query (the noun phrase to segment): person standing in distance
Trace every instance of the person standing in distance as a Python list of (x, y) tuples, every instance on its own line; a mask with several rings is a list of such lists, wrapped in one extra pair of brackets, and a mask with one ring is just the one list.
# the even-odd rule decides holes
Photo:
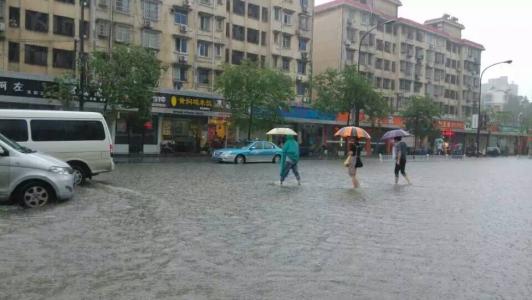
[(402, 142), (402, 137), (394, 137), (395, 143), (396, 161), (394, 173), (395, 173), (395, 184), (398, 184), (399, 177), (399, 173), (400, 171), (403, 177), (404, 177), (408, 184), (412, 184), (408, 177), (405, 171), (406, 163), (407, 150), (407, 146), (405, 142), (403, 140)]
[(280, 184), (282, 185), (289, 173), (291, 169), (298, 181), (298, 185), (301, 185), (301, 180), (297, 165), (300, 157), (299, 152), (299, 146), (292, 135), (288, 135), (282, 149), (281, 167), (280, 176)]

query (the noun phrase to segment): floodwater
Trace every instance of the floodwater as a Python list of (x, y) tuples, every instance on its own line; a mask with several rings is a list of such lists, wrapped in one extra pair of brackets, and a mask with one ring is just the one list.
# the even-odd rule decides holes
[(0, 299), (7, 299), (381, 299), (530, 299), (532, 295), (532, 159), (495, 158), (421, 162), (408, 162), (407, 169), (414, 185), (393, 185), (393, 163), (368, 160), (359, 172), (362, 188), (354, 191), (341, 161), (302, 161), (299, 168), (304, 182), (298, 187), (292, 175), (284, 187), (277, 185), (278, 166), (271, 164), (234, 165), (205, 162), (183, 162), (143, 164), (120, 164), (114, 173), (97, 176), (91, 184), (78, 189), (75, 199), (36, 210), (25, 210), (15, 206), (0, 206)]

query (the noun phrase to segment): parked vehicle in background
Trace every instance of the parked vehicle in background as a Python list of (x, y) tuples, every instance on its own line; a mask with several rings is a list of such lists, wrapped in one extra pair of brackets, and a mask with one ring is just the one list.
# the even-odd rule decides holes
[(86, 112), (58, 111), (28, 110), (0, 110), (0, 133), (23, 146), (53, 156), (66, 162), (74, 169), (75, 183), (80, 184), (84, 183), (86, 179), (103, 172), (111, 172), (114, 168), (114, 163), (112, 157), (112, 139), (106, 121), (100, 113)]
[(496, 157), (501, 155), (501, 149), (500, 151), (499, 147), (488, 147), (487, 146), (486, 153), (487, 156)]
[(212, 155), (212, 159), (218, 162), (232, 162), (236, 163), (259, 162), (269, 162), (276, 163), (281, 159), (282, 149), (270, 142), (266, 141), (254, 141), (240, 148), (227, 148), (215, 150)]
[(12, 200), (19, 202), (22, 206), (33, 208), (43, 206), (55, 199), (64, 200), (69, 199), (73, 196), (74, 190), (74, 180), (73, 169), (67, 164), (60, 160), (24, 147), (12, 141), (0, 134), (0, 202), (6, 202)]

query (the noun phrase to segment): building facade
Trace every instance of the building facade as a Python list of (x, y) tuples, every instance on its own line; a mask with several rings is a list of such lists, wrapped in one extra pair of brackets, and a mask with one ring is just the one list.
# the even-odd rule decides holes
[(244, 59), (255, 61), (264, 66), (276, 68), (289, 75), (294, 81), (294, 90), (297, 96), (292, 104), (301, 105), (308, 101), (308, 83), (311, 70), (312, 29), (314, 0), (84, 0), (53, 0), (45, 1), (23, 0), (0, 0), (0, 77), (7, 83), (5, 92), (0, 86), (0, 107), (21, 108), (57, 108), (61, 103), (43, 97), (42, 89), (23, 90), (13, 94), (14, 85), (39, 86), (66, 72), (77, 73), (77, 59), (81, 50), (82, 38), (84, 52), (107, 51), (117, 44), (133, 44), (156, 50), (158, 58), (168, 67), (161, 77), (153, 105), (154, 120), (143, 129), (150, 131), (144, 146), (137, 144), (142, 128), (135, 128), (128, 121), (128, 113), (124, 113), (112, 126), (117, 152), (130, 152), (159, 153), (162, 143), (172, 144), (175, 151), (197, 152), (215, 138), (225, 138), (224, 119), (228, 115), (213, 109), (223, 101), (214, 91), (214, 83), (225, 63), (238, 64)]
[(501, 77), (488, 80), (488, 83), (482, 85), (482, 105), (486, 108), (490, 109), (496, 112), (501, 112), (504, 110), (504, 106), (508, 103), (510, 98), (518, 96), (518, 85), (513, 83), (509, 83), (507, 75)]
[[(397, 0), (337, 0), (315, 7), (314, 48), (314, 70), (316, 74), (328, 68), (340, 69), (347, 65), (360, 64), (360, 69), (389, 102), (393, 112), (401, 111), (411, 96), (428, 96), (440, 105), (443, 118), (450, 120), (464, 120), (472, 114), (475, 101), (478, 97), (481, 53), (484, 49), (482, 45), (463, 39), (461, 33), (464, 27), (457, 19), (448, 15), (421, 23), (399, 17), (398, 11), (402, 3)], [(374, 30), (361, 41), (361, 36), (376, 26)], [(391, 19), (393, 22), (382, 25)]]

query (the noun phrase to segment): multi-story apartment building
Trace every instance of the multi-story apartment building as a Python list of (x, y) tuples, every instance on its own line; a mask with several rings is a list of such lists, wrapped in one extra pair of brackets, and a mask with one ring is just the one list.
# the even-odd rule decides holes
[[(428, 96), (440, 104), (443, 117), (449, 119), (465, 118), (473, 112), (474, 104), (478, 98), (480, 61), (483, 46), (462, 38), (461, 33), (464, 27), (456, 18), (446, 15), (440, 18), (429, 20), (422, 24), (398, 16), (398, 9), (403, 4), (398, 0), (337, 0), (315, 7), (314, 48), (314, 74), (320, 73), (327, 68), (340, 69), (347, 65), (360, 64), (361, 71), (389, 101), (390, 106), (395, 112), (400, 110), (411, 96)], [(372, 31), (361, 42), (361, 37), (370, 30)]]
[(491, 109), (495, 111), (500, 112), (504, 110), (504, 106), (507, 104), (510, 98), (518, 96), (518, 85), (513, 83), (509, 83), (507, 75), (501, 77), (488, 80), (488, 83), (482, 85), (482, 105), (487, 108)]
[[(4, 93), (0, 85), (0, 107), (44, 107), (58, 104), (42, 98), (42, 84), (65, 72), (76, 70), (76, 58), (80, 50), (81, 3), (85, 1), (84, 14), (84, 52), (107, 51), (116, 44), (135, 44), (156, 50), (158, 58), (168, 67), (166, 72), (162, 75), (154, 102), (154, 117), (151, 137), (152, 147), (144, 146), (144, 152), (158, 152), (161, 141), (168, 140), (182, 145), (183, 149), (197, 149), (219, 131), (207, 128), (220, 126), (219, 117), (224, 115), (209, 108), (219, 104), (221, 99), (214, 91), (214, 81), (221, 72), (224, 63), (238, 64), (244, 59), (253, 60), (265, 66), (277, 68), (289, 75), (295, 82), (294, 89), (297, 95), (294, 104), (305, 102), (310, 71), (312, 28), (313, 0), (78, 0), (0, 0), (0, 82), (6, 82)], [(128, 127), (126, 122), (118, 121), (113, 129), (117, 144), (124, 143), (124, 136), (138, 136), (137, 129)], [(33, 90), (13, 92), (14, 83), (34, 86)], [(118, 145), (117, 150), (127, 152), (129, 148)], [(182, 101), (172, 101), (172, 97), (186, 100)]]

